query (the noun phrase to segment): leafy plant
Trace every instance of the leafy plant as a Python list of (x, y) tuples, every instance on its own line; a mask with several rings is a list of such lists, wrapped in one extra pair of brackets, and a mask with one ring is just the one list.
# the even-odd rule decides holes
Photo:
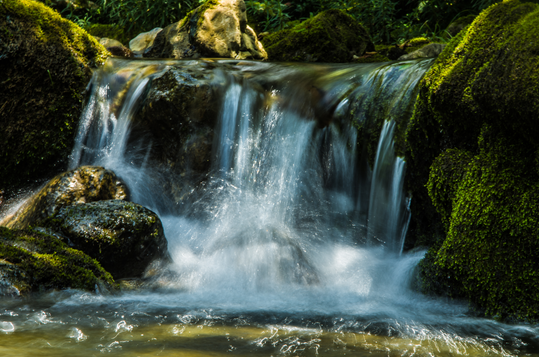
[(291, 15), (287, 12), (289, 11), (290, 3), (284, 3), (280, 0), (268, 0), (258, 1), (250, 0), (246, 2), (247, 11), (263, 26), (263, 31), (269, 31), (281, 30), (286, 27), (286, 23), (291, 20)]

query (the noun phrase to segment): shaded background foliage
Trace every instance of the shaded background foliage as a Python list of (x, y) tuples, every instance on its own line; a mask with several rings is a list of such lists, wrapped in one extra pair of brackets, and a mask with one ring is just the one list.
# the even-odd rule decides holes
[[(328, 9), (342, 9), (359, 21), (369, 30), (374, 42), (387, 44), (402, 43), (411, 38), (418, 37), (426, 37), (438, 41), (446, 42), (451, 38), (445, 31), (450, 22), (465, 15), (476, 14), (501, 0), (291, 0), (245, 0), (250, 24), (258, 32), (271, 32), (295, 26), (300, 22)], [(94, 2), (87, 0), (41, 0), (48, 5), (58, 10), (66, 17), (86, 29), (90, 29), (97, 24), (108, 24), (114, 27), (115, 36), (119, 39), (123, 37), (132, 37), (142, 31), (148, 31), (156, 27), (164, 27), (181, 19), (189, 12), (207, 0), (98, 0)], [(124, 31), (118, 36), (118, 29)]]

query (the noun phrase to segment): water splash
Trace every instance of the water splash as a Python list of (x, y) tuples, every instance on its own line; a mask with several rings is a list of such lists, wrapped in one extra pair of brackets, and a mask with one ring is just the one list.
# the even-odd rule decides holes
[[(397, 120), (406, 120), (415, 84), (428, 67), (429, 61), (406, 64), (355, 66), (310, 66), (294, 67), (250, 62), (230, 68), (230, 61), (222, 61), (224, 67), (215, 66), (209, 81), (222, 100), (214, 136), (211, 170), (203, 183), (190, 197), (179, 214), (160, 214), (180, 279), (171, 283), (194, 291), (198, 289), (218, 291), (232, 285), (236, 291), (284, 291), (301, 286), (327, 286), (340, 278), (334, 273), (335, 265), (326, 254), (340, 251), (353, 256), (365, 266), (372, 265), (378, 253), (367, 254), (357, 251), (366, 244), (381, 243), (385, 254), (401, 252), (409, 215), (402, 187), (405, 163), (394, 154), (393, 137)], [(173, 67), (192, 73), (202, 61), (141, 63), (111, 60), (92, 80), (92, 94), (84, 114), (72, 159), (72, 167), (83, 164), (102, 165), (113, 170), (126, 181), (135, 201), (159, 212), (168, 196), (149, 174), (157, 165), (148, 160), (152, 142), (160, 138), (137, 139), (135, 143), (129, 138), (133, 117), (151, 88), (149, 84)], [(362, 122), (382, 126), (373, 169), (369, 167), (355, 124)], [(373, 272), (364, 271), (365, 277), (357, 291), (370, 291)], [(381, 96), (386, 102), (372, 105)], [(352, 115), (354, 106), (359, 109), (358, 114)]]

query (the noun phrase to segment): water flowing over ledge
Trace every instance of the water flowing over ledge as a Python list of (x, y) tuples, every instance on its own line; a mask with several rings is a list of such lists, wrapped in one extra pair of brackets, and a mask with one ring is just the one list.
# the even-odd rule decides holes
[[(128, 186), (132, 200), (157, 212), (162, 219), (174, 264), (166, 274), (159, 277), (159, 289), (105, 297), (70, 291), (47, 296), (46, 311), (27, 309), (15, 302), (7, 308), (2, 326), (4, 332), (25, 331), (33, 335), (47, 326), (68, 336), (70, 342), (88, 346), (95, 351), (131, 354), (141, 348), (156, 349), (151, 337), (163, 342), (165, 351), (201, 350), (212, 353), (312, 355), (324, 352), (338, 356), (348, 349), (360, 354), (391, 355), (511, 355), (530, 345), (539, 346), (534, 328), (508, 326), (467, 316), (467, 307), (422, 296), (411, 289), (415, 268), (425, 252), (402, 253), (409, 217), (409, 200), (402, 188), (406, 163), (395, 154), (395, 139), (409, 120), (417, 83), (432, 61), (347, 66), (341, 65), (296, 65), (230, 61), (126, 61), (113, 59), (95, 74), (89, 86), (90, 94), (71, 159), (71, 167), (98, 164), (114, 171)], [(168, 113), (161, 105), (182, 89), (196, 94)], [(190, 151), (205, 159), (200, 162), (180, 158)], [(215, 350), (201, 347), (205, 341), (215, 344)], [(203, 107), (199, 103), (211, 103), (215, 112)], [(189, 342), (178, 348), (178, 336)], [(177, 146), (164, 143), (173, 136)], [(161, 125), (164, 136), (155, 135)]]

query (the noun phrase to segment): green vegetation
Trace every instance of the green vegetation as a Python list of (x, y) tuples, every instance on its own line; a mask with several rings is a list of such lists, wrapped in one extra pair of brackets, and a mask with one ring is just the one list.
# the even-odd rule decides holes
[(8, 270), (1, 270), (14, 287), (23, 295), (35, 291), (40, 291), (46, 289), (55, 289), (72, 288), (88, 290), (95, 290), (97, 285), (102, 285), (108, 287), (115, 287), (116, 285), (111, 275), (104, 270), (99, 263), (80, 251), (71, 248), (54, 236), (31, 229), (25, 230), (12, 230), (0, 226), (0, 260), (3, 266), (11, 266)]
[(68, 155), (73, 145), (75, 130), (82, 108), (82, 93), (91, 76), (91, 69), (103, 63), (109, 54), (95, 39), (70, 21), (63, 18), (54, 10), (34, 0), (2, 0), (0, 4), (0, 66), (2, 70), (0, 74), (0, 128), (2, 135), (0, 142), (2, 149), (0, 156), (0, 187), (5, 189), (27, 185), (32, 180), (42, 179), (65, 168)]
[[(250, 24), (258, 32), (267, 31), (271, 32), (292, 28), (300, 22), (313, 17), (326, 10), (334, 9), (343, 10), (365, 26), (371, 35), (375, 43), (400, 44), (411, 38), (424, 36), (433, 41), (447, 41), (451, 37), (446, 29), (451, 21), (478, 13), (501, 0), (475, 0), (469, 1), (457, 0), (303, 0), (294, 2), (285, 0), (245, 0)], [(205, 0), (97, 0), (93, 7), (83, 0), (70, 1), (71, 5), (59, 10), (66, 17), (86, 29), (96, 24), (107, 24), (116, 26), (131, 34), (150, 30), (156, 27), (164, 27), (183, 18), (193, 9), (206, 2)], [(54, 6), (53, 0), (40, 0), (49, 5)]]
[(539, 31), (539, 7), (534, 4), (510, 0), (491, 7), (479, 15), (472, 24), (451, 41), (421, 82), (413, 116), (407, 131), (407, 188), (413, 192), (411, 234), (417, 245), (430, 245), (429, 252), (421, 264), (422, 288), (428, 292), (466, 298), (487, 315), (507, 319), (513, 318), (535, 320), (539, 318), (537, 262), (539, 213), (536, 207), (539, 199), (537, 161), (539, 125), (536, 114), (539, 107), (539, 60), (536, 55), (539, 47), (534, 39)]
[(534, 166), (534, 155), (524, 148), (512, 144), (499, 133), (495, 133), (486, 125), (479, 139), (480, 145), (479, 154), (473, 157), (467, 152), (454, 149), (440, 155), (433, 164), (428, 187), (436, 208), (441, 214), (447, 229), (447, 237), (441, 246), (431, 250), (431, 260), (422, 262), (424, 287), (427, 292), (445, 293), (451, 296), (466, 297), (488, 315), (504, 320), (511, 318), (539, 320), (539, 261), (536, 256), (539, 251), (539, 186), (536, 173), (529, 168)]
[(310, 19), (303, 22), (291, 29), (282, 30), (264, 37), (263, 44), (268, 54), (269, 59), (275, 61), (301, 61), (334, 62), (350, 62), (354, 55), (361, 55), (366, 51), (373, 51), (374, 47), (366, 30), (349, 15), (340, 10), (327, 10)]

